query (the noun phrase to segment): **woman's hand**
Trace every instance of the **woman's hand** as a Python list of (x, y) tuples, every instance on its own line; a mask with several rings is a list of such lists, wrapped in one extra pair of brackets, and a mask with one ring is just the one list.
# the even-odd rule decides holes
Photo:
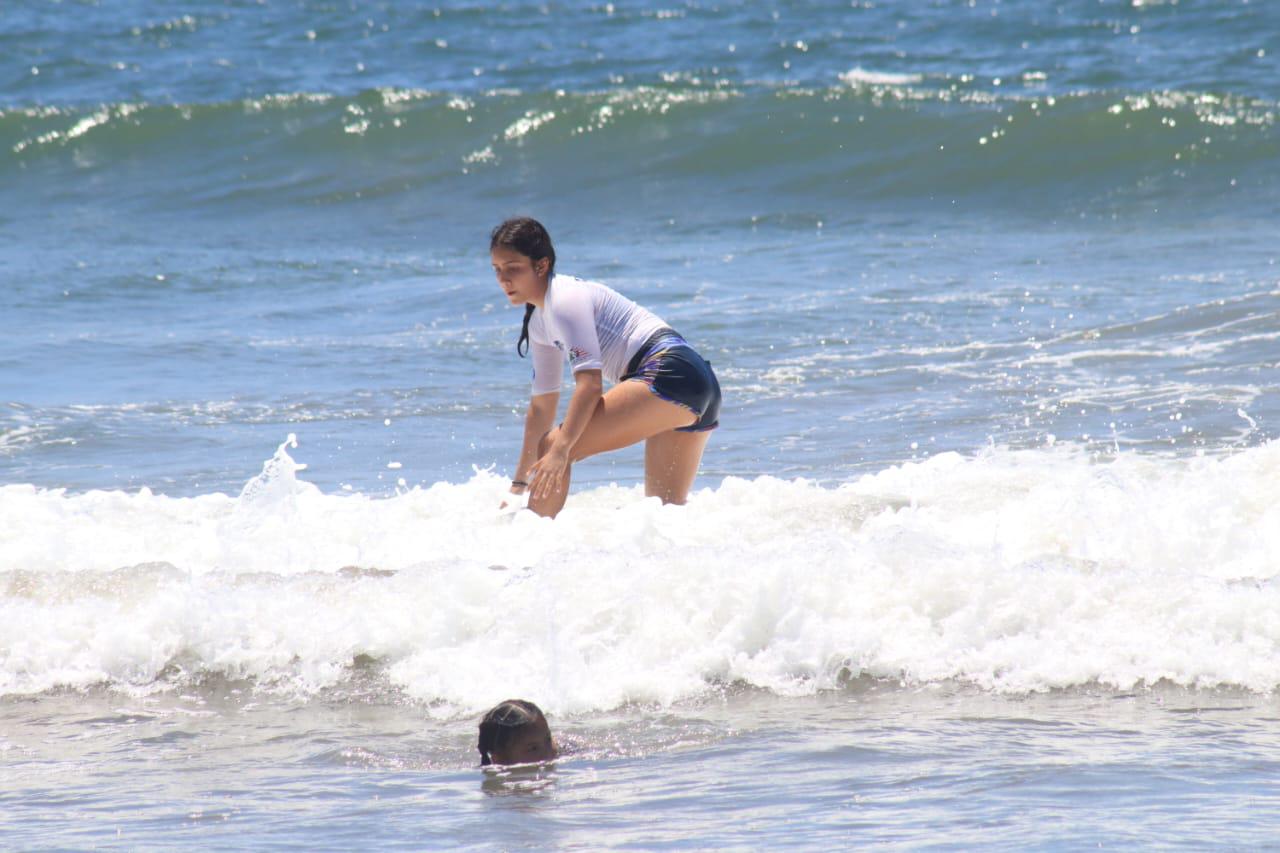
[[(523, 444), (510, 491), (514, 495), (523, 496), (529, 492), (528, 482), (531, 468), (538, 457), (538, 450), (542, 439), (552, 429), (559, 397), (558, 392), (531, 396), (525, 420)], [(512, 505), (523, 507), (528, 502), (523, 499), (503, 501), (501, 509)]]
[(545, 499), (560, 489), (569, 465), (569, 450), (554, 443), (551, 448), (531, 467), (529, 480), (531, 496), (538, 499)]
[[(509, 490), (512, 495), (521, 496), (525, 494), (528, 489), (528, 483), (517, 480), (512, 482)], [(499, 510), (507, 509), (510, 504), (507, 500), (503, 500), (499, 506)], [(517, 500), (516, 504), (523, 505), (525, 502)]]

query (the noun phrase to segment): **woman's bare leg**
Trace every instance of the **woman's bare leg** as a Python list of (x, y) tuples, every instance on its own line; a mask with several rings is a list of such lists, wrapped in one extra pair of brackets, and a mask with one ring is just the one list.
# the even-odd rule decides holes
[(667, 431), (647, 438), (645, 450), (645, 484), (647, 496), (657, 496), (665, 503), (684, 504), (694, 480), (711, 431), (693, 432)]
[[(613, 386), (603, 395), (585, 429), (569, 454), (572, 462), (600, 453), (625, 447), (696, 421), (696, 416), (684, 407), (657, 397), (641, 381), (626, 381)], [(561, 510), (567, 497), (571, 476), (571, 465), (561, 480), (560, 488), (543, 498), (531, 497), (528, 505), (536, 514), (553, 517)], [(554, 440), (556, 429), (542, 439), (539, 450), (540, 457)]]

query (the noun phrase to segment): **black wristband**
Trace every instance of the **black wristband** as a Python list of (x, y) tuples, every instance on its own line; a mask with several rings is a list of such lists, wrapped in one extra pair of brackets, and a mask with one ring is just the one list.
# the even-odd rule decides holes
[(528, 487), (529, 483), (519, 480), (512, 480), (511, 483), (512, 486)]

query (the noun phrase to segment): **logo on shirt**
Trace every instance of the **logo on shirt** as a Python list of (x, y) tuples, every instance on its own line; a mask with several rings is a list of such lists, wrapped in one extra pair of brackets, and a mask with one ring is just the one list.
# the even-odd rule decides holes
[(586, 359), (588, 356), (588, 352), (584, 349), (580, 347), (571, 347), (568, 352), (568, 357), (571, 364), (581, 359)]

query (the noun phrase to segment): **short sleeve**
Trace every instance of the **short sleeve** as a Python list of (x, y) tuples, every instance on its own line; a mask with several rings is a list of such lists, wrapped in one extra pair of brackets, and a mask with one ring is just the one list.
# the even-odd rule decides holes
[(531, 341), (530, 349), (533, 365), (532, 394), (537, 395), (558, 392), (562, 386), (564, 358), (556, 347)]

